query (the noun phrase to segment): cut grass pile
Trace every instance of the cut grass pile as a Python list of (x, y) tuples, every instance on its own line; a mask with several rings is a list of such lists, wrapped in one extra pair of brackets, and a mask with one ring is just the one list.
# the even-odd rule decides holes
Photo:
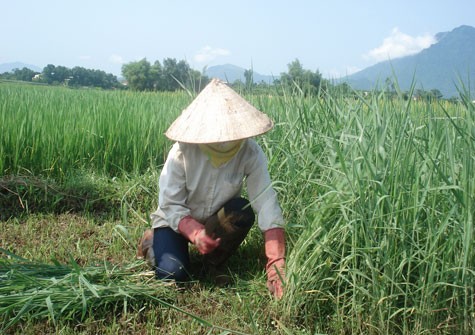
[[(80, 266), (72, 259), (69, 264), (62, 264), (56, 261), (51, 264), (28, 260), (12, 255), (7, 251), (0, 248), (0, 252), (10, 255), (12, 259), (0, 258), (0, 321), (3, 326), (0, 331), (5, 331), (21, 321), (31, 321), (49, 319), (55, 326), (57, 320), (73, 320), (81, 322), (97, 313), (104, 315), (122, 310), (122, 313), (127, 313), (128, 309), (139, 310), (145, 304), (156, 304), (165, 307), (175, 307), (168, 302), (174, 290), (166, 289), (167, 283), (153, 280), (153, 274), (143, 272), (143, 263), (131, 263), (120, 268), (106, 263), (94, 266)], [(148, 280), (142, 280), (145, 276)]]

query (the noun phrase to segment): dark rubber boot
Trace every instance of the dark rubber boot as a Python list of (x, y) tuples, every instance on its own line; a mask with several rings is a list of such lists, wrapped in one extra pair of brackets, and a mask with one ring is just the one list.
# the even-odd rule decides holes
[(227, 203), (214, 215), (207, 219), (204, 223), (207, 235), (214, 238), (220, 238), (221, 240), (219, 247), (209, 254), (204, 256), (204, 263), (206, 271), (209, 275), (215, 278), (216, 284), (221, 286), (229, 284), (233, 279), (226, 273), (224, 264), (229, 257), (236, 251), (247, 235), (253, 224), (255, 217), (251, 207), (246, 199), (242, 198), (237, 198), (231, 200)]

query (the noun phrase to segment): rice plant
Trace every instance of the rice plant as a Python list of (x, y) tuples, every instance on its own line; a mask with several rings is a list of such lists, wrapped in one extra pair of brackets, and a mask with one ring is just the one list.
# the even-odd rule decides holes
[(162, 135), (172, 120), (188, 102), (189, 98), (183, 94), (174, 94), (133, 93), (114, 91), (78, 90), (0, 83), (0, 90), (0, 149), (0, 170), (3, 175), (32, 174), (38, 176), (52, 177), (58, 180), (65, 180), (77, 170), (93, 171), (113, 177), (125, 174), (139, 174), (145, 172), (151, 166), (158, 166), (162, 163), (169, 144)]

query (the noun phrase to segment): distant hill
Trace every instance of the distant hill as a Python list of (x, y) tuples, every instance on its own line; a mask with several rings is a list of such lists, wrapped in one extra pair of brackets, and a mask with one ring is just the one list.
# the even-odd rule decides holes
[(474, 94), (475, 72), (475, 28), (463, 25), (449, 32), (440, 33), (436, 34), (437, 42), (417, 54), (379, 63), (375, 65), (341, 79), (349, 84), (352, 88), (363, 90), (370, 90), (377, 87), (382, 87), (387, 79), (396, 77), (400, 88), (404, 91), (408, 91), (414, 80), (416, 88), (426, 90), (437, 89), (446, 97), (458, 96), (457, 87), (461, 87), (460, 80), (464, 83), (466, 89), (471, 85), (472, 94)]
[(23, 69), (24, 67), (28, 68), (33, 71), (37, 72), (41, 72), (43, 70), (42, 69), (34, 65), (27, 64), (19, 62), (13, 62), (11, 63), (6, 63), (0, 64), (0, 73), (11, 72), (15, 69)]
[[(242, 80), (240, 81), (245, 82), (245, 78), (244, 73), (246, 69), (230, 64), (223, 65), (214, 66), (207, 68), (204, 74), (210, 78), (217, 78), (231, 83), (237, 80)], [(278, 76), (264, 75), (258, 73), (253, 70), (253, 79), (255, 83), (266, 82), (264, 83), (272, 84), (275, 79), (278, 79)]]

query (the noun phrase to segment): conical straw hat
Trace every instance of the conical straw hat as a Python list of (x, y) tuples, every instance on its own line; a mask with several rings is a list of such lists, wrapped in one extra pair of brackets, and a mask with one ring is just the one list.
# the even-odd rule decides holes
[(165, 134), (169, 139), (180, 142), (193, 143), (210, 143), (231, 141), (248, 138), (262, 134), (270, 130), (273, 126), (272, 120), (266, 115), (258, 110), (223, 82), (218, 79), (213, 79), (172, 124)]

